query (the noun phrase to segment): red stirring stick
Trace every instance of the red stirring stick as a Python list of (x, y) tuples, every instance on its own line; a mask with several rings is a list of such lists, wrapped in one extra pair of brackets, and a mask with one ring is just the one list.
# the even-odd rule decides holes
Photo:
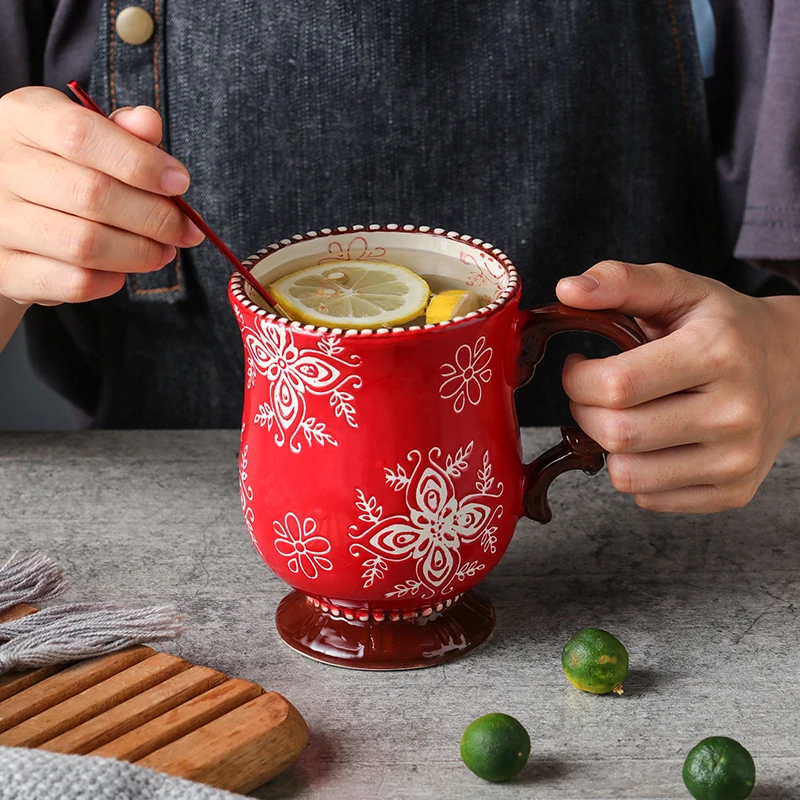
[[(209, 227), (198, 213), (180, 196), (170, 197), (186, 216), (199, 228), (251, 287), (274, 309), (277, 304), (264, 286), (255, 279), (250, 272), (235, 256), (229, 249)], [(74, 93), (85, 107), (102, 115), (107, 116), (76, 81), (70, 81), (67, 86)]]

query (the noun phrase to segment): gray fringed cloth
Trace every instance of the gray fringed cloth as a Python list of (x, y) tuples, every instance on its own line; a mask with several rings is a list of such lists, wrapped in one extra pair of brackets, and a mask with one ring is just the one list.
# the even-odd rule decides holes
[(172, 777), (116, 760), (87, 756), (73, 756), (19, 748), (0, 747), (0, 800), (241, 800), (242, 796), (215, 789), (196, 783)]
[[(171, 606), (126, 609), (112, 603), (66, 604), (49, 608), (32, 615), (0, 624), (0, 673), (70, 662), (114, 652), (134, 645), (177, 638), (184, 629), (185, 618)], [(70, 587), (58, 565), (43, 553), (34, 553), (26, 556), (15, 554), (0, 568), (0, 614), (20, 603), (36, 604), (56, 598)]]
[[(176, 638), (184, 628), (184, 617), (170, 606), (133, 609), (125, 609), (110, 603), (95, 604), (67, 604), (51, 607), (20, 619), (0, 624), (0, 673), (69, 662), (113, 652), (133, 645)], [(84, 756), (74, 756), (20, 748), (0, 747), (0, 800), (231, 800), (242, 797), (112, 759)], [(61, 595), (69, 587), (62, 572), (52, 559), (40, 552), (25, 556), (13, 555), (0, 569), (0, 613), (20, 603), (39, 604)]]

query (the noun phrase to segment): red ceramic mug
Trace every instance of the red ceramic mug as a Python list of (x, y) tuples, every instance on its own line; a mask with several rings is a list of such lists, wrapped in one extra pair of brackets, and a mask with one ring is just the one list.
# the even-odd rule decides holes
[(244, 262), (264, 284), (307, 266), (353, 260), (396, 263), (426, 275), (456, 276), (488, 300), (481, 310), (442, 324), (378, 330), (332, 330), (289, 321), (262, 307), (239, 275), (232, 276), (228, 294), (241, 330), (245, 352), (246, 382), (240, 460), (240, 492), (246, 525), (257, 550), (269, 567), (295, 590), (279, 606), (275, 620), (281, 637), (298, 652), (327, 663), (363, 669), (396, 669), (433, 665), (462, 654), (485, 640), (495, 623), (491, 605), (472, 588), (498, 564), (523, 514), (544, 523), (552, 518), (546, 493), (555, 476), (573, 468), (596, 473), (605, 463), (602, 449), (578, 429), (564, 429), (562, 442), (528, 465), (523, 464), (513, 391), (530, 379), (550, 336), (566, 330), (596, 331), (628, 350), (646, 340), (634, 321), (618, 313), (580, 311), (557, 304), (520, 311), (521, 286), (516, 268), (500, 250), (478, 239), (428, 227), (372, 225), (314, 232), (272, 245)]

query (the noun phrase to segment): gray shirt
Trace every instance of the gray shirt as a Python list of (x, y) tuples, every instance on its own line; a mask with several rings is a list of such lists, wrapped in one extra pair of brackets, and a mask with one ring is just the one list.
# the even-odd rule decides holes
[(712, 0), (717, 26), (717, 61), (715, 75), (707, 84), (715, 149), (722, 216), (728, 245), (738, 259), (766, 263), (771, 269), (800, 281), (800, 45), (800, 5), (794, 0)]

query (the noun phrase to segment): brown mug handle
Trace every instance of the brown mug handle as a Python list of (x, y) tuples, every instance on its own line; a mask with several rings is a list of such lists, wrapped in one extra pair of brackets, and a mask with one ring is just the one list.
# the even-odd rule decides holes
[[(536, 367), (544, 355), (547, 342), (553, 335), (568, 331), (584, 331), (596, 333), (609, 339), (625, 350), (630, 350), (648, 341), (638, 324), (630, 317), (614, 311), (589, 311), (572, 308), (559, 303), (555, 303), (522, 311), (518, 331), (522, 340), (518, 357), (518, 385), (522, 386), (532, 378)], [(555, 478), (566, 471), (580, 469), (589, 474), (595, 474), (604, 466), (606, 451), (578, 427), (563, 427), (562, 441), (527, 465), (523, 501), (524, 514), (540, 523), (548, 523), (553, 517), (547, 494), (549, 488)]]

